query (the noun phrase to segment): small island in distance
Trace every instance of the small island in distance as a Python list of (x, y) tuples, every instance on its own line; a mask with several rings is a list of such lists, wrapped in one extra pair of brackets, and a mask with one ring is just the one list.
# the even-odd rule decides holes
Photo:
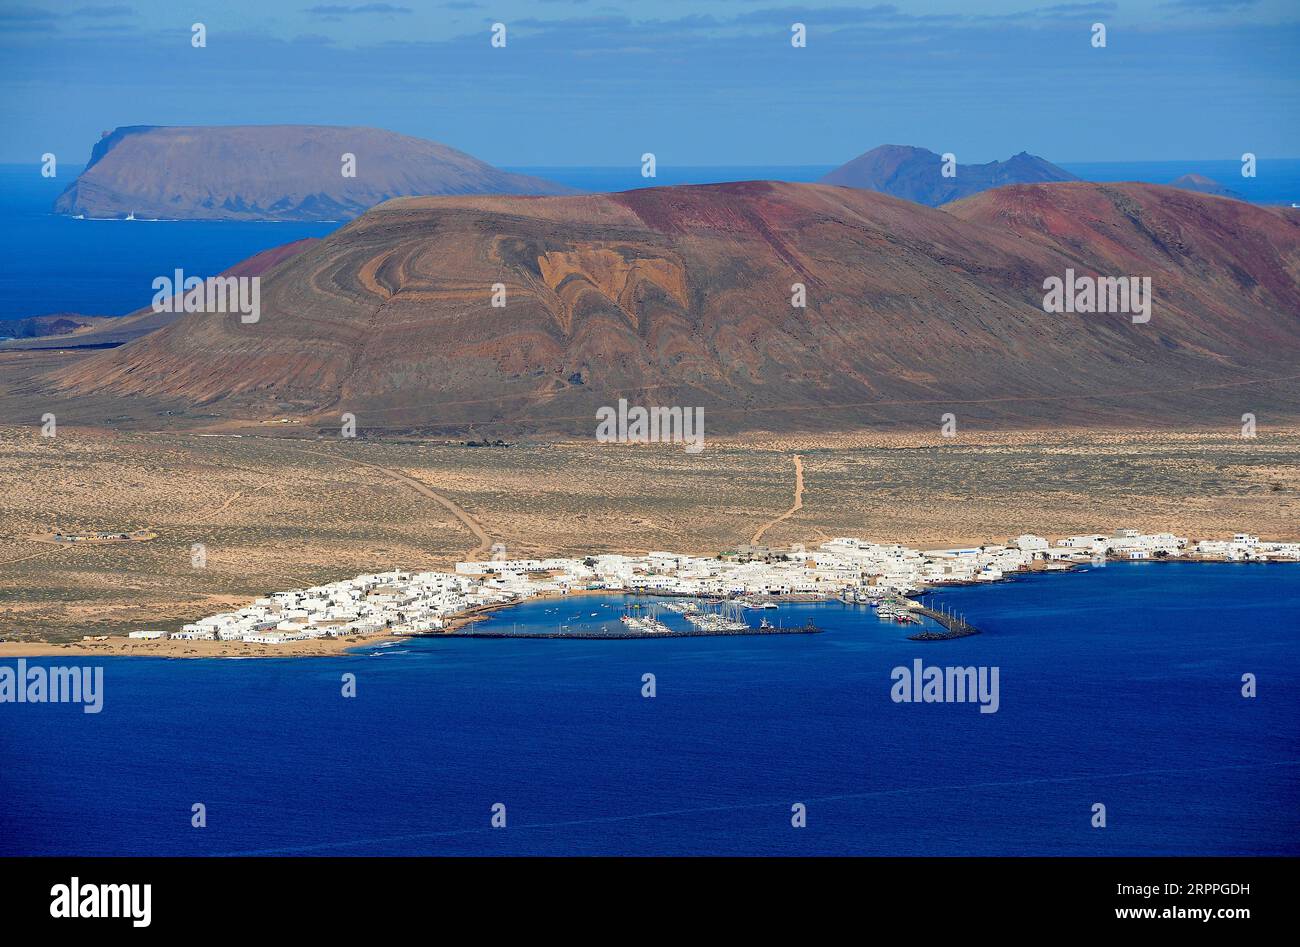
[(85, 170), (55, 202), (55, 213), (92, 218), (211, 220), (344, 221), (389, 198), (411, 195), (492, 193), (505, 194), (566, 194), (574, 189), (553, 182), (503, 171), (464, 153), (438, 143), (375, 128), (298, 125), (194, 126), (142, 126), (119, 127), (97, 141)]

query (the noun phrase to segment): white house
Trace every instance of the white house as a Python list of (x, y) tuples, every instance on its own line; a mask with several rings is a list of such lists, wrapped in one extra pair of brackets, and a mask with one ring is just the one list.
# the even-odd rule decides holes
[(1046, 553), (1049, 547), (1048, 540), (1044, 537), (1038, 536), (1031, 534), (1024, 534), (1011, 541), (1010, 545), (1024, 552), (1033, 553)]

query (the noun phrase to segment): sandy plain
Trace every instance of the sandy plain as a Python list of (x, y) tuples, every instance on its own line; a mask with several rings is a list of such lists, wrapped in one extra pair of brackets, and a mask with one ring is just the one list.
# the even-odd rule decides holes
[[(0, 655), (29, 654), (43, 641), (66, 653), (287, 655), (333, 653), (362, 643), (345, 639), (274, 646), (189, 642), (81, 642), (84, 635), (120, 636), (140, 628), (173, 629), (204, 615), (245, 604), (258, 595), (386, 569), (444, 569), (502, 543), (509, 557), (665, 550), (714, 555), (761, 535), (765, 545), (814, 544), (842, 534), (931, 548), (1004, 540), (1028, 531), (1052, 536), (1133, 527), (1206, 539), (1246, 529), (1269, 539), (1294, 539), (1300, 522), (1300, 430), (1262, 427), (1253, 439), (1226, 423), (1222, 431), (1051, 431), (962, 433), (950, 439), (933, 432), (812, 435), (758, 434), (709, 442), (699, 455), (666, 445), (602, 444), (590, 441), (523, 441), (508, 447), (467, 447), (460, 441), (331, 436), (305, 429), (268, 435), (266, 425), (188, 432), (109, 429), (65, 423), (51, 439), (33, 423), (0, 430)], [(137, 529), (156, 532), (152, 542), (67, 546), (37, 541), (43, 533)], [(802, 460), (804, 491), (794, 507), (795, 454)], [(195, 567), (194, 544), (202, 544), (206, 562)]]

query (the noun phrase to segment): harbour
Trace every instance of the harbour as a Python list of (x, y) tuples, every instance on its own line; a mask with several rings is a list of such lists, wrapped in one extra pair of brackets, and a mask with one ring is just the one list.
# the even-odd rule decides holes
[[(509, 606), (497, 613), (495, 619), (484, 616), (481, 620), (451, 634), (459, 638), (502, 639), (526, 639), (642, 640), (649, 639), (818, 634), (823, 630), (809, 615), (802, 622), (788, 623), (779, 618), (774, 622), (765, 615), (752, 625), (744, 614), (744, 606), (739, 602), (665, 596), (604, 595), (587, 598), (588, 605), (598, 611), (562, 617), (558, 614), (568, 608), (559, 600), (546, 600)], [(507, 620), (512, 621), (509, 628), (483, 627)], [(616, 625), (610, 620), (620, 607)]]
[(809, 621), (803, 625), (790, 627), (774, 626), (721, 630), (711, 629), (669, 630), (662, 632), (633, 631), (621, 632), (608, 628), (592, 631), (525, 632), (521, 631), (474, 631), (453, 633), (456, 638), (498, 639), (570, 639), (593, 640), (639, 640), (673, 638), (820, 634), (824, 629)]

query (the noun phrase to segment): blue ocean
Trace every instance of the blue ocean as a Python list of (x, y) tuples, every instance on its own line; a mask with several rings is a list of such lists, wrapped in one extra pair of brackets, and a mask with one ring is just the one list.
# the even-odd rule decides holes
[[(88, 715), (75, 705), (0, 704), (0, 854), (701, 855), (1025, 855), (1300, 854), (1300, 564), (1114, 563), (1066, 574), (1033, 574), (995, 585), (948, 588), (926, 597), (965, 614), (984, 634), (945, 642), (908, 642), (908, 628), (880, 622), (869, 608), (832, 603), (789, 605), (762, 614), (790, 626), (814, 618), (823, 634), (610, 641), (439, 638), (411, 640), (328, 659), (104, 660), (104, 710)], [(985, 714), (973, 703), (895, 703), (890, 672), (917, 659), (934, 666), (998, 667), (999, 710)], [(621, 597), (585, 596), (500, 610), (480, 628), (550, 630), (561, 620), (598, 622), (624, 604)], [(206, 805), (207, 827), (190, 827), (193, 804)], [(357, 676), (357, 697), (340, 696), (344, 673)], [(1241, 695), (1243, 674), (1257, 678), (1257, 697)], [(806, 806), (806, 828), (790, 825), (796, 803)], [(495, 804), (505, 806), (506, 827), (489, 826)], [(644, 674), (655, 674), (656, 697), (642, 697)], [(1106, 827), (1091, 827), (1097, 803), (1105, 805)]]
[[(150, 303), (153, 279), (181, 268), (189, 275), (210, 276), (264, 249), (309, 236), (324, 237), (340, 225), (329, 223), (276, 223), (77, 220), (51, 214), (52, 203), (82, 169), (61, 164), (57, 178), (41, 178), (38, 165), (0, 165), (0, 283), (0, 320), (67, 311), (87, 315), (124, 315)], [(1061, 166), (1090, 181), (1135, 180), (1165, 184), (1191, 171), (1212, 177), (1254, 202), (1273, 204), (1300, 201), (1300, 160), (1261, 158), (1256, 179), (1241, 179), (1238, 161), (1200, 161), (1087, 164), (1065, 163)], [(658, 167), (656, 179), (642, 178), (639, 164), (622, 167), (538, 167), (509, 169), (541, 176), (588, 191), (615, 191), (644, 187), (762, 179), (811, 182), (831, 170), (832, 166), (758, 166)]]
[(340, 225), (331, 223), (80, 220), (51, 213), (54, 201), (82, 170), (78, 167), (60, 165), (56, 179), (41, 178), (38, 165), (24, 166), (0, 165), (0, 290), (0, 320), (63, 312), (107, 316), (123, 315), (149, 305), (154, 294), (152, 280), (180, 268), (188, 275), (210, 276), (258, 252), (305, 237), (327, 235)]

